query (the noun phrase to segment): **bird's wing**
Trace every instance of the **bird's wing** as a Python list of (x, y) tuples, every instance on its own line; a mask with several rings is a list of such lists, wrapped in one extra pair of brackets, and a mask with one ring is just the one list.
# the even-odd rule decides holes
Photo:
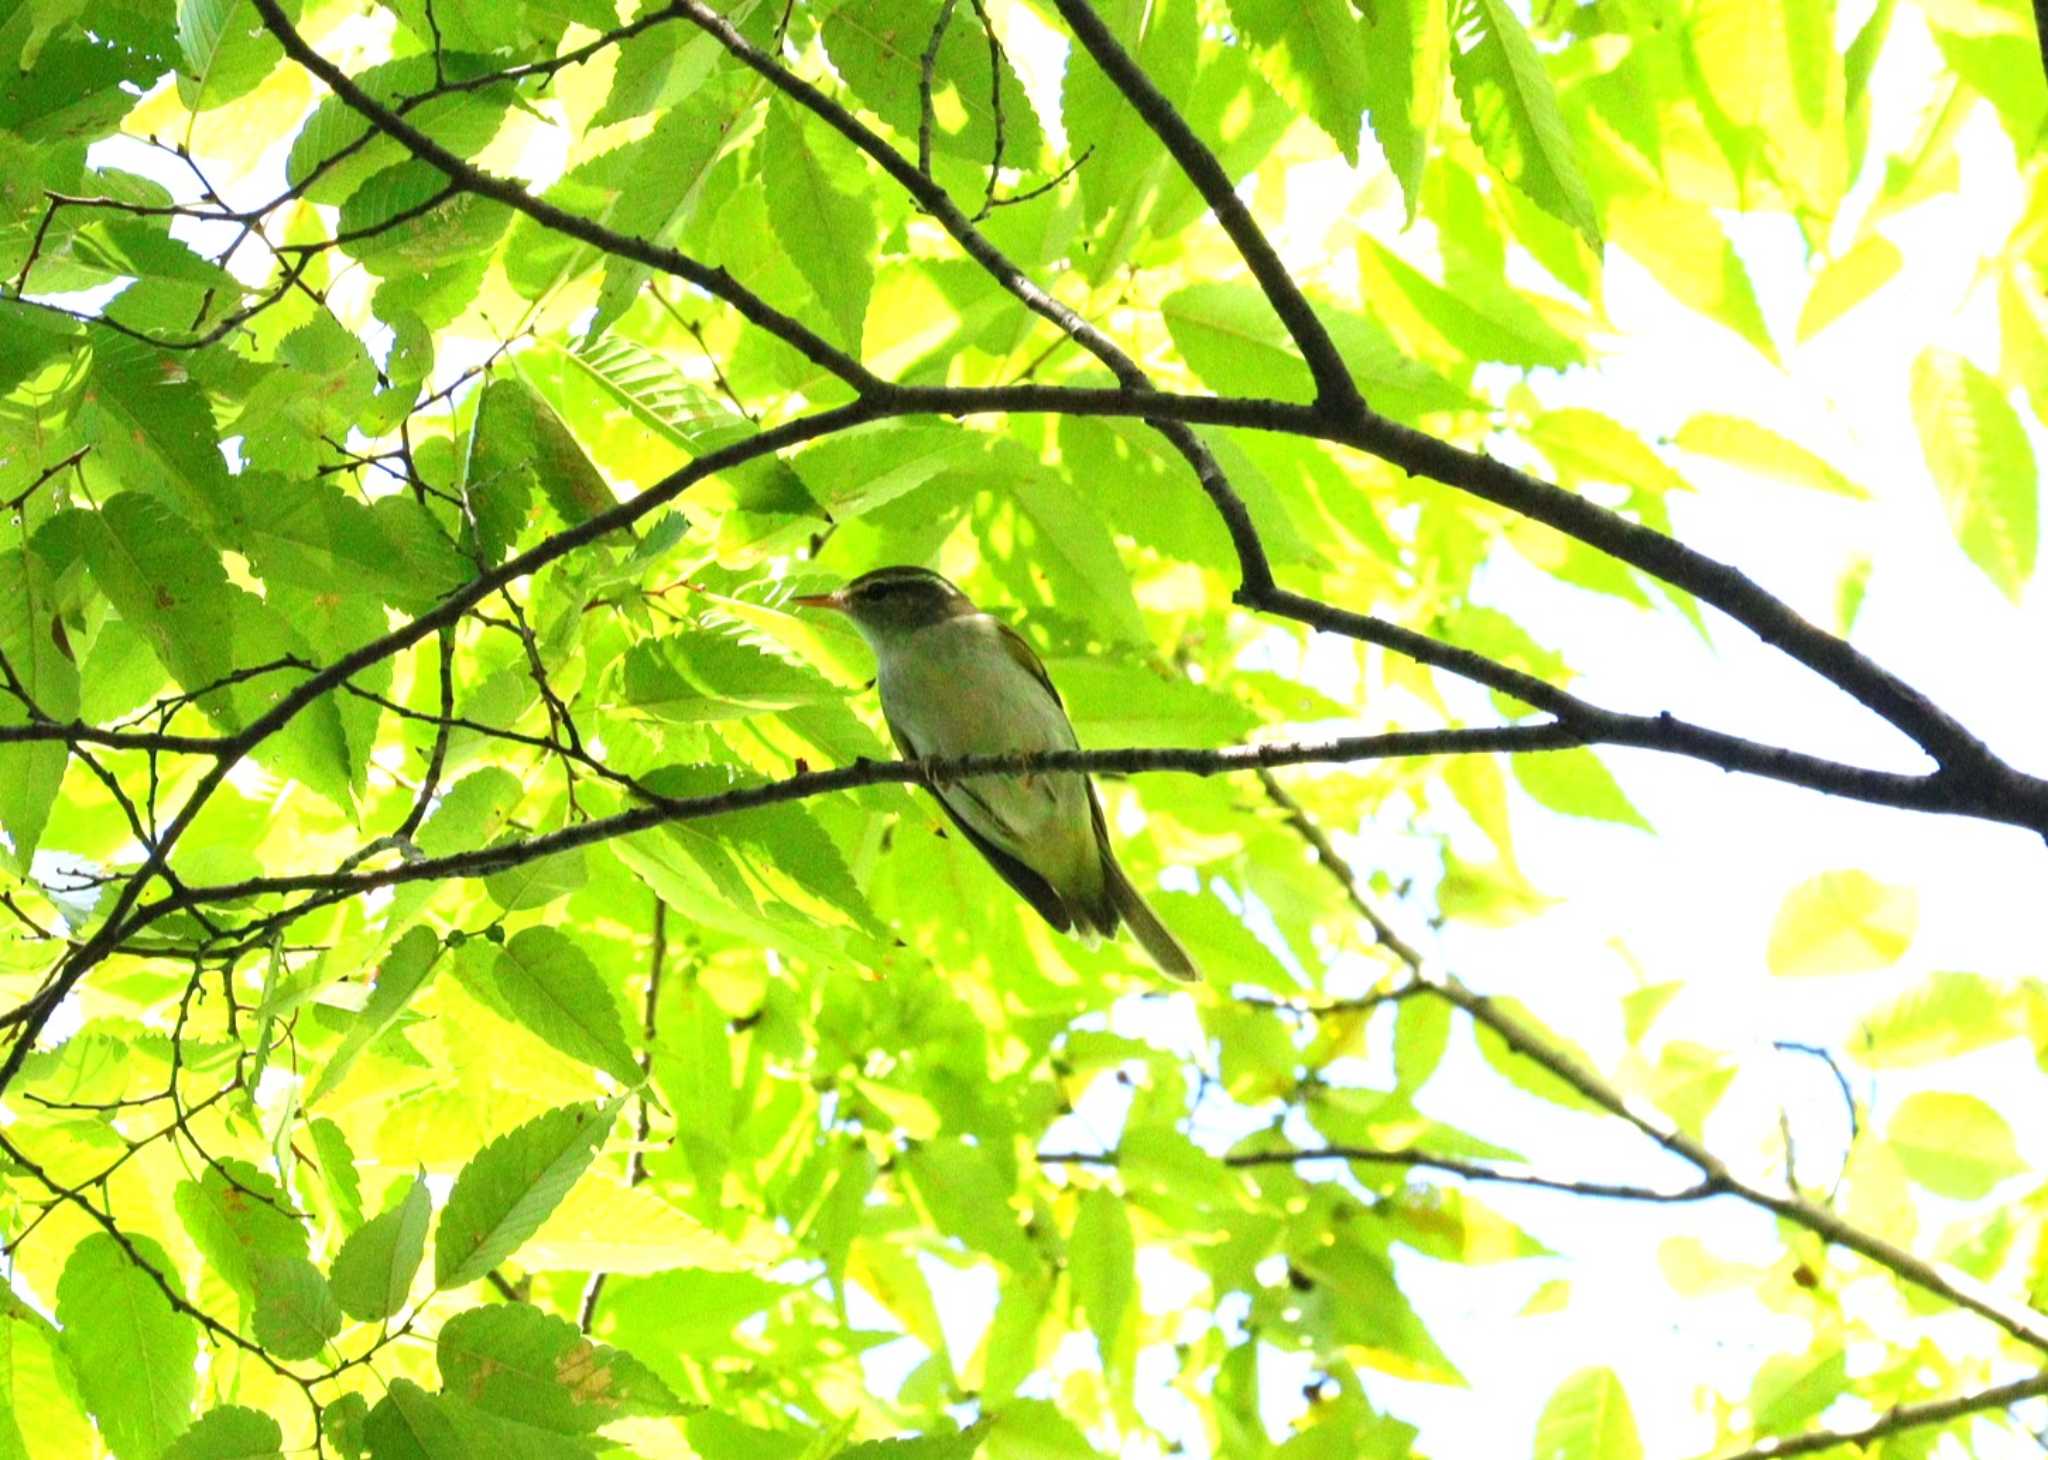
[(1012, 659), (1034, 677), (1044, 688), (1055, 704), (1064, 711), (1064, 703), (1038, 655), (1021, 635), (1002, 620), (990, 618), (997, 628), (999, 640)]
[[(948, 791), (964, 791), (966, 782), (945, 788), (930, 787), (951, 822), (1013, 889), (1017, 892), (1056, 930), (1066, 933), (1072, 929), (1072, 919), (1064, 903), (1046, 879), (1011, 854), (999, 847), (965, 820), (949, 800)], [(884, 719), (900, 754), (907, 760), (923, 759), (923, 753), (885, 712)], [(985, 808), (985, 803), (970, 794), (969, 798)]]

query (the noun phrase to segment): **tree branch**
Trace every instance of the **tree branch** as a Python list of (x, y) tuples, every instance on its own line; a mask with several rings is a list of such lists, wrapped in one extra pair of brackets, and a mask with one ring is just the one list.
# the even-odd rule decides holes
[[(1036, 386), (966, 388), (887, 386), (882, 391), (894, 405), (953, 415), (994, 411), (1044, 411), (1143, 417), (1188, 460), (1231, 535), (1243, 578), (1236, 600), (1248, 607), (1377, 644), (1521, 698), (1534, 707), (1587, 726), (1598, 739), (1670, 749), (1684, 739), (1687, 753), (1721, 765), (1748, 752), (1712, 731), (1693, 737), (1667, 718), (1650, 730), (1647, 717), (1614, 716), (1530, 676), (1400, 627), (1279, 589), (1250, 513), (1190, 424), (1200, 423), (1279, 431), (1356, 446), (1406, 469), (1478, 494), (1598, 547), (1717, 605), (1782, 649), (1795, 638), (1825, 662), (1813, 668), (1922, 741), (1954, 751), (1959, 776), (1971, 783), (1942, 793), (1949, 809), (1983, 815), (1985, 807), (2026, 808), (1993, 817), (2048, 834), (2048, 785), (2008, 768), (1956, 722), (1842, 641), (1815, 629), (1733, 569), (1555, 486), (1378, 417), (1358, 402), (1349, 425), (1333, 430), (1331, 410), (1280, 401), (1181, 396), (1155, 391), (1141, 368), (1101, 331), (1041, 289), (985, 237), (936, 183), (847, 109), (751, 43), (702, 0), (674, 0), (683, 13), (739, 60), (845, 137), (936, 219), (997, 282), (1108, 365), (1120, 383), (1115, 391)], [(1232, 205), (1242, 210), (1213, 156), (1182, 122), (1183, 142), (1167, 144), (1185, 170), (1213, 169)], [(1083, 6), (1062, 0), (1062, 13), (1082, 12), (1084, 25), (1101, 26)], [(1799, 775), (1796, 757), (1780, 769)]]
[[(1831, 1211), (1795, 1196), (1782, 1196), (1737, 1178), (1710, 1149), (1655, 1111), (1627, 1097), (1570, 1052), (1531, 1029), (1449, 973), (1432, 968), (1405, 943), (1402, 954), (1414, 979), (1497, 1035), (1510, 1050), (1549, 1072), (1598, 1108), (1629, 1123), (1652, 1142), (1696, 1168), (1711, 1194), (1729, 1194), (1815, 1233), (1829, 1243), (1849, 1249), (1906, 1280), (1988, 1320), (2029, 1345), (2048, 1353), (2048, 1316), (2003, 1296), (1959, 1269), (1927, 1260), (1854, 1226)], [(1357, 906), (1366, 903), (1351, 868), (1333, 853), (1322, 861)], [(1296, 826), (1309, 822), (1301, 813)]]
[[(1512, 1185), (1586, 1197), (1661, 1204), (1693, 1203), (1721, 1194), (1719, 1187), (1704, 1181), (1684, 1189), (1664, 1190), (1635, 1185), (1547, 1177), (1536, 1173), (1440, 1155), (1412, 1148), (1375, 1148), (1339, 1145), (1305, 1150), (1283, 1150), (1230, 1153), (1217, 1158), (1223, 1166), (1239, 1169), (1330, 1161), (1340, 1161), (1436, 1170), (1470, 1180)], [(1035, 1158), (1042, 1164), (1079, 1164), (1108, 1167), (1120, 1165), (1118, 1153), (1038, 1152)]]
[(1917, 1404), (1896, 1406), (1873, 1423), (1856, 1430), (1818, 1431), (1798, 1436), (1766, 1441), (1750, 1449), (1725, 1457), (1721, 1460), (1779, 1460), (1791, 1456), (1815, 1454), (1850, 1446), (1863, 1446), (1917, 1428), (1941, 1424), (1970, 1415), (2003, 1409), (2025, 1400), (2048, 1395), (2048, 1372), (1971, 1394)]
[(74, 948), (43, 988), (9, 1018), (19, 1026), (0, 1070), (0, 1093), (12, 1082), (44, 1024), (81, 977), (134, 931), (128, 920), (148, 883), (161, 873), (176, 843), (241, 758), (287, 724), (308, 705), (363, 670), (457, 619), (485, 596), (584, 545), (628, 525), (677, 496), (703, 478), (759, 457), (879, 417), (883, 409), (870, 401), (857, 401), (790, 421), (698, 457), (637, 496), (543, 541), (454, 591), (438, 605), (300, 681), (265, 712), (220, 745), (215, 762), (199, 780), (136, 873), (126, 881), (95, 936)]
[[(1714, 605), (1774, 647), (1828, 680), (1913, 739), (1939, 763), (1996, 782), (2012, 774), (1969, 730), (1915, 689), (1840, 639), (1811, 624), (1740, 571), (1551, 484), (1388, 419), (1363, 401), (1320, 321), (1231, 185), (1222, 165), (1103, 24), (1086, 0), (1054, 0), (1080, 42), (1154, 131), (1215, 214), (1301, 350), (1318, 388), (1314, 413), (1327, 427), (1326, 439), (1348, 443), (1414, 473), (1466, 491), (1556, 528)], [(1248, 581), (1240, 603), (1277, 610), (1285, 596)]]
[(1363, 399), (1333, 340), (1235, 189), (1219, 160), (1109, 30), (1086, 0), (1055, 0), (1058, 10), (1083, 47), (1161, 141), (1214, 214), (1303, 355), (1315, 383), (1317, 409), (1335, 415), (1364, 409)]

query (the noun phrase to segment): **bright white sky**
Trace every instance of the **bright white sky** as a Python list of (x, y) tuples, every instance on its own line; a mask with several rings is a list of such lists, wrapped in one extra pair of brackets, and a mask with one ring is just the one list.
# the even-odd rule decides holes
[[(1512, 932), (1451, 928), (1439, 946), (1448, 967), (1482, 990), (1514, 993), (1612, 1067), (1621, 1052), (1618, 1000), (1639, 978), (1608, 945), (1623, 943), (1653, 981), (1689, 981), (1659, 1028), (1745, 1052), (1745, 1070), (1709, 1129), (1711, 1143), (1742, 1170), (1770, 1173), (1781, 1109), (1790, 1112), (1808, 1179), (1826, 1180), (1848, 1131), (1834, 1080), (1817, 1061), (1772, 1052), (1773, 1039), (1841, 1046), (1860, 1014), (1933, 968), (2020, 976), (2040, 967), (2035, 903), (2048, 853), (2023, 833), (1853, 805), (1642, 752), (1617, 752), (1608, 760), (1658, 836), (1572, 821), (1523, 803), (1517, 825), (1523, 865), (1558, 908)], [(1907, 267), (1878, 297), (1787, 354), (1781, 374), (1732, 335), (1678, 307), (1626, 257), (1609, 250), (1605, 298), (1619, 333), (1603, 369), (1541, 388), (1549, 403), (1593, 405), (1656, 437), (1703, 409), (1748, 416), (1818, 451), (1875, 495), (1866, 505), (1767, 484), (1692, 459), (1680, 462), (1701, 492), (1673, 503), (1679, 533), (1692, 545), (1734, 562), (1820, 622), (1831, 622), (1836, 577), (1853, 551), (1876, 565), (1855, 642), (1929, 693), (2022, 767), (2048, 772), (2036, 729), (2048, 715), (2048, 685), (2024, 666), (2043, 643), (2042, 595), (2009, 606), (1953, 545), (1911, 428), (1905, 370), (1930, 341), (1992, 363), (1995, 329), (1974, 246), (2004, 237), (2019, 205), (2006, 138), (1982, 109), (1962, 135), (1963, 187), (1886, 225)], [(1472, 1388), (1449, 1390), (1370, 1376), (1374, 1403), (1422, 1428), (1420, 1448), (1438, 1456), (1525, 1454), (1545, 1399), (1576, 1368), (1605, 1363), (1622, 1373), (1650, 1456), (1699, 1454), (1712, 1438), (1697, 1412), (1701, 1385), (1740, 1399), (1765, 1355), (1805, 1349), (1806, 1333), (1738, 1295), (1677, 1301), (1657, 1277), (1660, 1243), (1691, 1235), (1731, 1259), (1770, 1262), (1778, 1247), (1767, 1221), (1735, 1205), (1648, 1209), (1490, 1187), (1478, 1192), (1566, 1259), (1464, 1269), (1413, 1258), (1401, 1269), (1406, 1290)], [(1510, 566), (1488, 575), (1487, 592), (1584, 673), (1574, 689), (1600, 704), (1679, 715), (1869, 764), (1914, 767), (1911, 749), (1842, 696), (1721, 622), (1709, 647), (1675, 616), (1649, 618)], [(1845, 982), (1771, 979), (1762, 952), (1780, 898), (1811, 874), (1847, 866), (1920, 889), (1921, 933), (1897, 971)], [(1684, 1181), (1634, 1139), (1536, 1108), (1457, 1042), (1424, 1103), (1433, 1113), (1523, 1150), (1547, 1174)], [(1316, 265), (1357, 182), (1337, 161), (1303, 166), (1275, 239), (1291, 262)], [(1796, 235), (1729, 220), (1773, 323), (1795, 319), (1809, 279)], [(1886, 98), (1921, 97), (1934, 59), (1915, 10), (1901, 10), (1874, 91)], [(2039, 1097), (2038, 1074), (2019, 1050), (1977, 1063), (1971, 1089), (2011, 1113)], [(961, 1361), (975, 1347), (995, 1295), (949, 1269), (937, 1289)], [(1202, 1043), (1190, 1011), (1149, 1000), (1122, 1011), (1126, 1032), (1189, 1052)], [(1056, 83), (1062, 48), (1017, 6), (1011, 49), (1034, 92)], [(1187, 1273), (1150, 1253), (1141, 1260), (1148, 1308), (1180, 1307)], [(1298, 1412), (1305, 1367), (1267, 1354), (1269, 1413)], [(1163, 1382), (1145, 1409), (1202, 1455), (1201, 1427)], [(1537, 1286), (1569, 1275), (1570, 1305), (1555, 1317), (1509, 1322)], [(1122, 1115), (1107, 1091), (1076, 1114), (1076, 1135), (1113, 1136)], [(1882, 109), (1873, 151), (1893, 151), (1916, 120), (1911, 103)], [(1343, 840), (1364, 866), (1393, 852), (1398, 839), (1364, 827)], [(891, 1391), (914, 1358), (885, 1347), (869, 1357), (877, 1387)], [(283, 140), (247, 180), (248, 197), (265, 196), (280, 181)], [(1890, 1075), (1881, 1094), (1859, 1081), (1877, 1124), (1912, 1083)], [(2048, 1169), (2048, 1132), (2015, 1121), (2029, 1163)], [(174, 180), (140, 148), (123, 149), (117, 163)], [(1982, 1325), (1965, 1316), (1953, 1332), (1961, 1345), (1981, 1346)], [(1093, 1341), (1078, 1340), (1062, 1362), (1090, 1364)], [(2039, 1456), (2026, 1440), (1981, 1456)], [(1420, 921), (1388, 910), (1413, 941)]]

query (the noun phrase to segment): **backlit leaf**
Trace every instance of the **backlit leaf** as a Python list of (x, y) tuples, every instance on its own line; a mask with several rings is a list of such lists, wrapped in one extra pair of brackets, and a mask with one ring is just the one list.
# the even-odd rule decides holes
[(1918, 898), (1912, 888), (1886, 884), (1857, 869), (1824, 873), (1799, 885), (1785, 897), (1772, 927), (1766, 956), (1771, 972), (1783, 976), (1850, 973), (1885, 967), (1897, 961), (1912, 941), (1918, 924)]
[(1981, 1199), (2005, 1178), (2024, 1172), (2010, 1125), (1996, 1109), (1975, 1096), (1924, 1090), (1907, 1097), (1894, 1112), (1886, 1128), (1886, 1141), (1915, 1183), (1942, 1196), (1967, 1201)]
[(1924, 455), (1958, 545), (2007, 597), (2017, 601), (2032, 575), (2038, 543), (2038, 487), (2035, 458), (2019, 418), (1994, 380), (1964, 357), (1930, 349), (1914, 361), (1911, 388), (1912, 408)]
[(1537, 1423), (1534, 1451), (1535, 1460), (1640, 1460), (1643, 1450), (1624, 1388), (1612, 1369), (1584, 1369), (1566, 1379), (1550, 1397)]
[(109, 1446), (119, 1455), (160, 1456), (188, 1425), (199, 1385), (195, 1366), (200, 1328), (192, 1318), (175, 1310), (157, 1278), (129, 1254), (131, 1248), (167, 1282), (171, 1292), (180, 1292), (163, 1249), (146, 1237), (119, 1238), (97, 1230), (80, 1241), (66, 1261), (57, 1288), (57, 1319), (63, 1330), (63, 1343), (87, 1406)]
[(431, 1196), (423, 1176), (411, 1180), (401, 1201), (353, 1232), (334, 1257), (330, 1274), (334, 1296), (342, 1311), (363, 1322), (391, 1317), (403, 1306), (423, 1257), (432, 1206)]
[(622, 1096), (602, 1104), (558, 1107), (492, 1141), (459, 1172), (435, 1232), (435, 1288), (455, 1288), (480, 1279), (535, 1232), (591, 1162), (609, 1129)]

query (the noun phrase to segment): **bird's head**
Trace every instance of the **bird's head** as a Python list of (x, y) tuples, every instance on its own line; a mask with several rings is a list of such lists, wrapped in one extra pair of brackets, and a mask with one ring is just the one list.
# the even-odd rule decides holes
[(845, 614), (871, 644), (897, 639), (947, 619), (977, 612), (974, 604), (941, 574), (920, 567), (901, 565), (874, 569), (829, 594), (798, 596), (790, 601), (799, 606), (825, 609)]

